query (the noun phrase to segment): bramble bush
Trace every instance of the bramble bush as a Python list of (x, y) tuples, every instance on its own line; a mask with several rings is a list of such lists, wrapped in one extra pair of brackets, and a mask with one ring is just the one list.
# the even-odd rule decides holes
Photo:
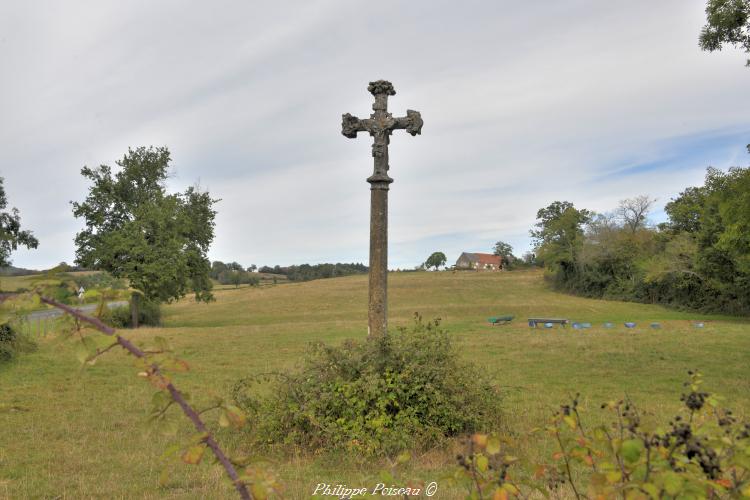
[(467, 454), (457, 456), (459, 466), (450, 479), (466, 487), (468, 499), (483, 498), (503, 499), (516, 496), (526, 498), (535, 493), (548, 497), (651, 499), (730, 499), (750, 498), (750, 422), (739, 420), (733, 413), (720, 405), (720, 399), (701, 390), (701, 374), (690, 371), (689, 391), (682, 395), (683, 410), (662, 427), (645, 424), (636, 406), (629, 400), (607, 402), (601, 407), (613, 414), (612, 424), (589, 428), (584, 424), (579, 413), (578, 396), (570, 403), (562, 406), (545, 428), (536, 430), (547, 434), (558, 446), (549, 463), (536, 465), (533, 472), (511, 469), (518, 459), (505, 453), (508, 442), (496, 436), (476, 434), (469, 440)]
[[(253, 431), (259, 442), (293, 444), (313, 451), (342, 449), (368, 455), (392, 454), (401, 450), (429, 447), (438, 444), (448, 437), (495, 428), (501, 416), (499, 394), (481, 372), (465, 362), (438, 320), (425, 323), (417, 313), (412, 328), (400, 328), (388, 335), (360, 342), (348, 341), (340, 346), (328, 346), (321, 343), (312, 343), (299, 371), (291, 373), (244, 378), (235, 385), (234, 398), (237, 406), (254, 415), (255, 427)], [(268, 397), (254, 396), (255, 385), (264, 381), (272, 383)]]

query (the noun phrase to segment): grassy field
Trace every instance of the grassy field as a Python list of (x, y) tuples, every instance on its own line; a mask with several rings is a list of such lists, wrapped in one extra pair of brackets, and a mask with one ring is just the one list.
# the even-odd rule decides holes
[[(546, 454), (545, 445), (525, 436), (526, 431), (545, 422), (554, 408), (578, 391), (584, 411), (596, 420), (600, 403), (626, 394), (650, 415), (676, 410), (687, 369), (700, 368), (706, 377), (706, 389), (724, 394), (741, 416), (750, 414), (750, 323), (744, 320), (678, 312), (654, 306), (586, 299), (550, 292), (538, 270), (507, 273), (391, 273), (389, 308), (391, 326), (408, 325), (415, 311), (427, 318), (440, 317), (467, 357), (491, 373), (502, 387), (508, 433), (518, 438), (516, 454), (534, 459)], [(0, 368), (0, 498), (231, 498), (233, 494), (216, 465), (176, 466), (169, 484), (159, 487), (160, 454), (175, 438), (165, 437), (145, 421), (152, 389), (136, 376), (131, 360), (120, 353), (108, 353), (96, 365), (80, 370), (71, 342), (50, 338), (40, 340), (40, 350)], [(143, 343), (155, 335), (167, 336), (193, 369), (177, 378), (177, 384), (192, 394), (199, 406), (213, 395), (225, 396), (238, 378), (263, 371), (294, 367), (309, 341), (339, 342), (347, 338), (363, 338), (366, 333), (367, 276), (350, 277), (265, 287), (218, 290), (214, 304), (195, 304), (190, 299), (164, 308), (165, 326), (126, 333)], [(382, 463), (360, 463), (356, 457), (305, 456), (291, 452), (285, 456), (267, 456), (286, 484), (286, 498), (307, 498), (319, 482), (374, 486)], [(409, 474), (437, 481), (453, 463), (453, 451), (446, 448), (415, 457)], [(591, 330), (530, 329), (524, 319), (533, 316), (563, 317), (595, 323)], [(486, 317), (513, 313), (517, 320), (504, 327), (488, 327)], [(238, 436), (219, 431), (218, 439), (234, 449), (244, 448)], [(441, 486), (435, 498), (460, 498), (460, 492)], [(621, 322), (638, 321), (638, 328), (626, 331)], [(695, 329), (690, 322), (698, 319), (707, 321), (704, 329)], [(619, 325), (611, 330), (598, 327), (606, 320)], [(663, 324), (659, 331), (647, 327), (653, 320)], [(191, 435), (186, 420), (180, 434)]]
[(68, 272), (52, 278), (45, 276), (45, 274), (39, 274), (16, 276), (0, 276), (0, 290), (7, 292), (14, 292), (18, 290), (25, 289), (30, 290), (41, 285), (50, 284), (56, 284), (60, 281), (59, 277), (64, 276), (74, 278), (99, 273), (99, 271), (76, 271), (74, 272)]

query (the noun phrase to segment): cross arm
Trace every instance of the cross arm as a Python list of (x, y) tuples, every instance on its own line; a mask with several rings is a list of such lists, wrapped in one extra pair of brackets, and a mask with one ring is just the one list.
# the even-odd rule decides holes
[(368, 125), (369, 119), (362, 120), (357, 117), (347, 113), (342, 115), (342, 135), (349, 138), (356, 138), (357, 133), (361, 131), (368, 131)]
[(423, 124), (420, 112), (412, 110), (407, 110), (407, 116), (396, 118), (395, 121), (394, 129), (404, 129), (413, 136), (420, 135)]

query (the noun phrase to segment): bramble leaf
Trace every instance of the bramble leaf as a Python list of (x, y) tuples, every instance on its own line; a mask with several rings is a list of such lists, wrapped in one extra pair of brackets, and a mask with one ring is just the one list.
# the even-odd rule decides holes
[(500, 440), (496, 437), (493, 436), (487, 439), (486, 452), (490, 455), (494, 455), (500, 452), (501, 446)]
[(672, 496), (675, 496), (682, 491), (684, 481), (682, 477), (676, 473), (671, 471), (666, 471), (664, 474), (664, 487), (667, 493)]
[(626, 462), (632, 464), (638, 461), (640, 457), (641, 453), (643, 449), (643, 445), (641, 441), (636, 439), (624, 440), (621, 446), (621, 455)]
[(182, 456), (183, 463), (191, 464), (198, 464), (201, 460), (206, 448), (203, 444), (202, 444), (192, 446), (185, 451)]

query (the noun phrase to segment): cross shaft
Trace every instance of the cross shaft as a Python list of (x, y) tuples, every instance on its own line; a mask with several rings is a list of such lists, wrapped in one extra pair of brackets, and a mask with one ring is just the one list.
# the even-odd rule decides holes
[(374, 161), (374, 172), (367, 180), (371, 187), (370, 241), (369, 292), (368, 321), (368, 334), (374, 336), (387, 334), (387, 239), (388, 197), (389, 184), (394, 181), (388, 174), (389, 167), (388, 148), (392, 131), (398, 129), (404, 129), (413, 136), (420, 134), (423, 123), (419, 112), (407, 109), (407, 116), (394, 118), (387, 110), (387, 98), (396, 93), (391, 82), (381, 80), (369, 83), (368, 90), (374, 97), (373, 112), (368, 119), (360, 119), (348, 113), (342, 115), (342, 134), (349, 138), (356, 138), (358, 132), (367, 132), (373, 137), (372, 154)]

